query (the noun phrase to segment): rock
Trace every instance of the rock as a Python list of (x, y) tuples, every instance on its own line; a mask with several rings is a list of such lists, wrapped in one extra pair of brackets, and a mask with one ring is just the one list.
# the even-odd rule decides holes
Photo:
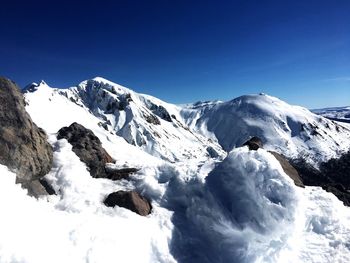
[(347, 190), (350, 190), (350, 151), (346, 153), (345, 153), (339, 158), (335, 159), (331, 159), (328, 161), (320, 165), (320, 170), (330, 181), (334, 183), (343, 185)]
[(51, 195), (56, 194), (53, 188), (44, 180), (40, 179), (41, 180), (32, 180), (34, 181), (25, 182), (21, 184), (23, 188), (24, 188), (28, 191), (28, 195), (30, 196), (37, 197), (45, 195)]
[(320, 186), (325, 190), (334, 194), (340, 200), (344, 203), (344, 205), (350, 206), (350, 179), (349, 175), (350, 167), (350, 152), (343, 154), (339, 159), (330, 159), (329, 161), (321, 163), (317, 169), (302, 159), (291, 160), (292, 165), (296, 168), (305, 186)]
[(218, 152), (211, 146), (208, 146), (206, 149), (208, 153), (211, 158), (216, 158), (220, 156)]
[(80, 160), (86, 164), (92, 177), (97, 178), (108, 178), (108, 174), (105, 167), (106, 163), (110, 163), (114, 162), (113, 158), (106, 152), (97, 136), (90, 130), (79, 124), (75, 122), (68, 127), (64, 127), (59, 130), (57, 136), (58, 139), (67, 139), (72, 146), (73, 151), (80, 159)]
[(127, 179), (130, 175), (135, 173), (140, 169), (134, 168), (127, 168), (117, 169), (113, 169), (106, 167), (107, 178), (113, 180)]
[(326, 185), (321, 187), (328, 192), (330, 192), (334, 194), (339, 200), (343, 202), (344, 205), (349, 206), (350, 206), (350, 193), (346, 191), (343, 186), (338, 184), (333, 184), (335, 185), (329, 184), (331, 185)]
[(279, 162), (281, 165), (285, 173), (293, 180), (295, 185), (301, 187), (305, 187), (300, 176), (299, 175), (298, 171), (294, 168), (284, 156), (278, 153), (273, 151), (269, 151)]
[(172, 119), (170, 115), (166, 109), (162, 106), (160, 105), (156, 105), (152, 103), (151, 102), (150, 110), (156, 115), (162, 119), (169, 122), (172, 122)]
[(0, 77), (0, 159), (0, 163), (6, 166), (17, 175), (17, 182), (22, 184), (24, 187), (31, 184), (37, 184), (34, 181), (42, 177), (49, 172), (52, 166), (53, 156), (52, 146), (47, 141), (47, 137), (44, 131), (36, 126), (25, 109), (25, 104), (23, 96), (18, 87), (15, 83), (5, 78)]
[(244, 143), (243, 146), (248, 146), (249, 148), (249, 150), (256, 150), (260, 148), (263, 148), (263, 144), (261, 139), (257, 137), (253, 136), (255, 137), (253, 137)]
[(134, 191), (118, 191), (108, 195), (104, 202), (105, 205), (109, 207), (113, 207), (117, 205), (118, 206), (126, 208), (142, 216), (145, 216), (151, 213), (152, 208), (150, 202), (145, 198), (136, 192)]
[(159, 120), (155, 115), (151, 114), (145, 114), (144, 112), (143, 116), (148, 123), (156, 125), (160, 125), (160, 121)]

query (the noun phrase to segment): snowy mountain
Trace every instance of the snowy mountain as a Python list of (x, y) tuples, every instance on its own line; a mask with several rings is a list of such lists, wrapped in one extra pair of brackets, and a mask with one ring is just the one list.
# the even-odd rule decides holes
[[(33, 89), (26, 88), (25, 98), (28, 104), (27, 108), (35, 122), (39, 124), (49, 133), (57, 132), (62, 127), (78, 121), (86, 127), (104, 134), (107, 139), (116, 138), (124, 138), (128, 144), (135, 146), (156, 157), (173, 162), (190, 158), (208, 158), (209, 154), (224, 155), (221, 147), (199, 134), (193, 133), (184, 123), (179, 113), (180, 108), (147, 95), (138, 94), (131, 90), (101, 78), (96, 78), (82, 82), (78, 86), (67, 89), (52, 89), (43, 81)], [(51, 120), (47, 120), (49, 116), (56, 116)]]
[[(42, 178), (54, 191), (55, 195), (42, 195), (37, 198), (27, 196), (27, 191), (16, 183), (17, 172), (0, 163), (0, 207), (2, 214), (0, 228), (0, 262), (165, 262), (209, 262), (350, 262), (350, 210), (334, 195), (316, 186), (296, 187), (284, 163), (299, 157), (314, 167), (332, 158), (343, 156), (350, 148), (350, 130), (342, 124), (312, 113), (306, 109), (288, 104), (269, 95), (246, 95), (227, 102), (210, 101), (184, 105), (173, 105), (148, 95), (141, 94), (102, 78), (95, 78), (66, 89), (53, 88), (44, 82), (28, 85), (23, 91), (27, 111), (34, 123), (45, 131), (52, 149), (53, 159), (50, 172)], [(91, 176), (89, 165), (79, 153), (91, 154), (100, 150), (110, 157), (105, 169), (135, 168), (133, 174), (119, 180)], [(120, 191), (137, 193), (151, 202), (152, 212), (146, 216), (141, 216), (125, 206), (105, 206), (106, 198)], [(73, 142), (61, 136), (62, 128), (72, 127), (72, 123), (86, 133), (78, 133)], [(253, 136), (260, 137), (263, 147), (253, 150), (241, 145)], [(271, 150), (288, 157), (282, 163)], [(7, 138), (8, 130), (0, 129), (0, 137)], [(3, 85), (0, 81), (0, 103), (2, 98)], [(16, 236), (12, 233), (20, 233), (20, 239)], [(79, 135), (85, 139), (79, 142)]]
[[(350, 148), (350, 130), (338, 123), (316, 115), (305, 108), (290, 105), (276, 98), (264, 94), (242, 96), (227, 102), (215, 101), (179, 106), (164, 102), (151, 96), (140, 94), (102, 78), (97, 78), (81, 82), (78, 86), (67, 89), (52, 89), (44, 82), (36, 86), (35, 92), (29, 92), (25, 94), (28, 104), (27, 109), (35, 121), (48, 132), (56, 132), (59, 128), (78, 120), (84, 125), (94, 130), (89, 121), (85, 124), (84, 119), (89, 119), (92, 115), (97, 119), (93, 122), (108, 131), (108, 138), (118, 136), (124, 138), (128, 143), (137, 147), (154, 156), (173, 162), (185, 159), (198, 158), (206, 158), (211, 154), (223, 156), (234, 148), (240, 146), (252, 136), (256, 136), (262, 139), (266, 149), (273, 150), (292, 158), (302, 157), (316, 163), (338, 156)], [(57, 116), (50, 124), (47, 120), (47, 114)], [(49, 96), (49, 105), (44, 106), (42, 101), (46, 101)], [(57, 118), (65, 119), (58, 122)]]
[(263, 94), (258, 95), (249, 95), (239, 97), (227, 102), (223, 102), (199, 104), (190, 105), (181, 110), (181, 114), (185, 120), (186, 124), (193, 130), (219, 143), (225, 151), (229, 151), (236, 147), (240, 146), (252, 136), (256, 136), (262, 139), (266, 149), (273, 150), (283, 154), (291, 158), (303, 158), (315, 163), (339, 156), (340, 153), (347, 151), (350, 147), (350, 130), (340, 124), (322, 117), (314, 114), (305, 108), (290, 105), (276, 98)]
[(346, 107), (337, 107), (329, 108), (317, 109), (311, 111), (313, 112), (329, 119), (347, 123), (350, 123), (350, 106)]

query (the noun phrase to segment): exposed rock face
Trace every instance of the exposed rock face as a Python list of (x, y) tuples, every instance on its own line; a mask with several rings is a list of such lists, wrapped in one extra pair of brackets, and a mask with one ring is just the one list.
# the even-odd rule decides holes
[(151, 209), (152, 209), (150, 202), (145, 198), (136, 192), (134, 191), (118, 191), (108, 195), (104, 202), (105, 205), (109, 207), (113, 207), (117, 205), (118, 206), (126, 208), (142, 216), (145, 216), (151, 213)]
[(106, 170), (107, 178), (113, 180), (127, 179), (130, 175), (135, 173), (140, 169), (134, 168), (129, 168), (115, 169), (111, 169), (107, 167), (106, 166)]
[(298, 172), (289, 162), (284, 156), (278, 153), (273, 151), (269, 151), (279, 162), (281, 165), (285, 173), (294, 181), (295, 185), (301, 187), (305, 187), (300, 177)]
[(341, 200), (345, 205), (350, 206), (350, 175), (350, 151), (349, 153), (344, 154), (338, 159), (332, 159), (326, 162), (320, 164), (319, 170), (315, 168), (301, 159), (293, 160), (292, 163), (300, 175), (302, 179), (304, 184), (310, 186), (318, 186), (322, 187), (325, 191), (331, 192)]
[(73, 146), (72, 149), (75, 154), (79, 157), (81, 161), (85, 163), (89, 169), (91, 176), (95, 178), (107, 178), (108, 176), (107, 172), (105, 167), (106, 163), (111, 163), (115, 161), (112, 158), (106, 151), (102, 146), (101, 142), (94, 134), (91, 130), (87, 129), (83, 126), (75, 122), (68, 127), (64, 127), (59, 130), (57, 136), (58, 139), (67, 139), (69, 143)]
[(207, 151), (210, 157), (215, 158), (219, 157), (219, 153), (212, 147), (210, 146), (206, 148)]
[(260, 148), (263, 148), (263, 144), (261, 139), (257, 137), (253, 136), (255, 137), (253, 137), (243, 144), (243, 146), (248, 146), (249, 148), (249, 150), (256, 150)]
[(112, 169), (106, 166), (107, 163), (112, 163), (116, 162), (113, 159), (102, 146), (102, 145), (99, 139), (92, 131), (77, 123), (73, 123), (68, 127), (64, 127), (59, 130), (57, 136), (58, 139), (67, 139), (72, 146), (73, 151), (80, 159), (80, 160), (86, 164), (89, 170), (91, 176), (95, 178), (107, 178), (113, 180), (127, 179), (131, 175), (139, 170), (135, 168)]
[(160, 122), (158, 118), (154, 115), (150, 114), (151, 115), (144, 114), (144, 117), (147, 122), (155, 125), (160, 125)]
[[(22, 184), (24, 187), (34, 181), (40, 178), (49, 172), (52, 166), (53, 154), (51, 145), (47, 141), (47, 137), (44, 131), (36, 126), (32, 121), (25, 109), (25, 104), (23, 96), (15, 83), (5, 78), (0, 77), (0, 163), (7, 166), (11, 170), (17, 174), (17, 182)], [(33, 195), (36, 195), (34, 190)]]
[(159, 105), (151, 104), (150, 110), (156, 115), (162, 119), (169, 122), (172, 122), (171, 116), (170, 115), (166, 109), (163, 106)]
[(35, 180), (22, 183), (22, 187), (23, 187), (28, 190), (28, 195), (31, 196), (36, 197), (44, 195), (51, 195), (56, 194), (53, 188), (45, 180), (41, 179), (37, 180)]

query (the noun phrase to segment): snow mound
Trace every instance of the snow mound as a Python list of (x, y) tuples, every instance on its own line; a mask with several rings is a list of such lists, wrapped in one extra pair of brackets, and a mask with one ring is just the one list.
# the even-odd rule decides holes
[(204, 181), (195, 176), (190, 179), (186, 176), (174, 176), (170, 181), (165, 197), (165, 206), (174, 211), (173, 222), (175, 229), (172, 241), (172, 250), (176, 259), (180, 262), (280, 262), (279, 260), (291, 246), (288, 242), (292, 237), (295, 230), (296, 215), (299, 199), (292, 181), (284, 173), (277, 160), (270, 154), (263, 150), (251, 151), (244, 147), (232, 151), (224, 161), (216, 166), (209, 174)]

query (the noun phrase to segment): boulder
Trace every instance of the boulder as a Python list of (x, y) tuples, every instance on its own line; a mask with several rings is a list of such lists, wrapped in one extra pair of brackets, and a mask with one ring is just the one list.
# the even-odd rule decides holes
[(281, 165), (285, 173), (293, 180), (295, 185), (301, 187), (305, 187), (301, 178), (299, 175), (298, 171), (294, 168), (284, 156), (278, 153), (273, 151), (269, 151), (279, 162)]
[(64, 127), (59, 130), (57, 134), (57, 139), (66, 139), (72, 145), (72, 149), (75, 154), (80, 158), (80, 160), (86, 164), (92, 177), (97, 178), (108, 178), (108, 174), (106, 171), (106, 163), (113, 163), (114, 161), (112, 157), (106, 152), (97, 136), (90, 130), (79, 124), (75, 122), (68, 127)]
[(256, 150), (260, 148), (263, 148), (263, 144), (261, 139), (257, 137), (256, 138), (255, 136), (251, 138), (242, 145), (244, 146), (248, 146), (249, 148), (249, 150)]
[(127, 168), (117, 169), (113, 169), (106, 167), (106, 172), (107, 176), (106, 178), (113, 180), (127, 179), (130, 175), (135, 173), (140, 169), (134, 168)]
[(104, 200), (104, 204), (109, 207), (119, 206), (120, 207), (126, 208), (142, 216), (145, 216), (151, 213), (152, 208), (150, 203), (147, 199), (136, 192), (134, 191), (118, 191), (108, 195), (106, 199)]
[(17, 175), (17, 182), (22, 184), (24, 187), (34, 181), (42, 177), (49, 172), (52, 166), (53, 156), (52, 146), (47, 142), (47, 137), (44, 131), (35, 125), (26, 111), (24, 98), (18, 87), (15, 83), (8, 79), (0, 77), (0, 163), (6, 166)]

